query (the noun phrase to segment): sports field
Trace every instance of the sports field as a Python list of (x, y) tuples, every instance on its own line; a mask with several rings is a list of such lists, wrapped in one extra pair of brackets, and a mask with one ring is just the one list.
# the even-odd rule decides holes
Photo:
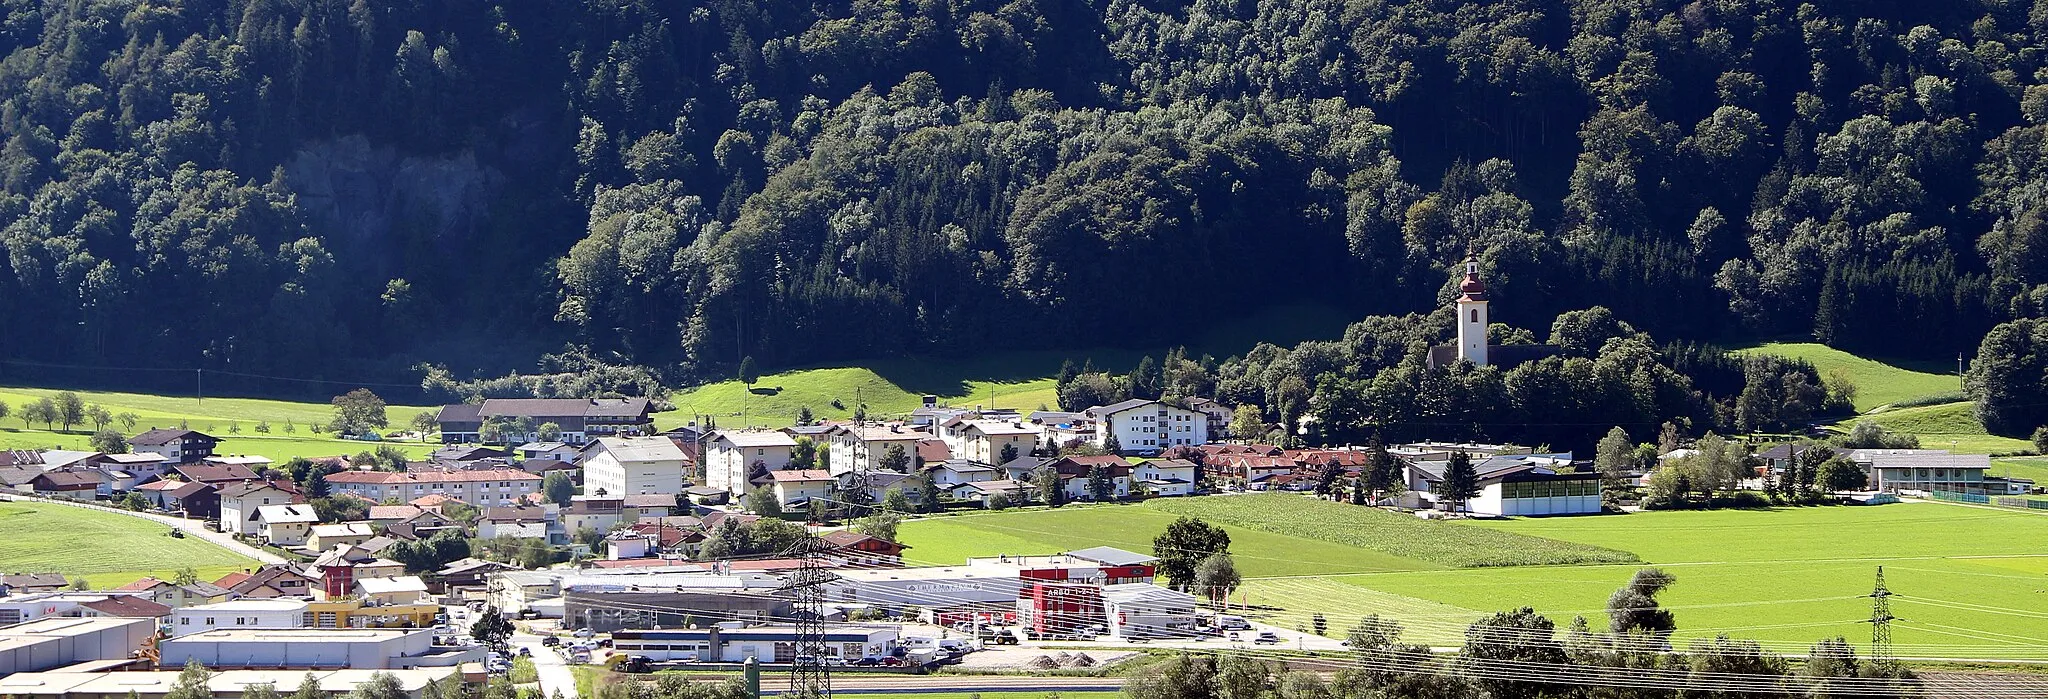
[(0, 503), (0, 572), (60, 572), (70, 576), (84, 575), (96, 589), (118, 586), (148, 575), (167, 577), (186, 565), (197, 569), (201, 579), (210, 580), (256, 563), (252, 559), (196, 537), (174, 538), (167, 536), (168, 527), (140, 518), (58, 504), (16, 501)]
[[(280, 461), (293, 457), (335, 456), (373, 450), (380, 445), (390, 445), (422, 458), (434, 447), (415, 441), (360, 442), (311, 433), (310, 426), (332, 420), (334, 410), (330, 404), (241, 398), (198, 398), (112, 392), (77, 391), (85, 404), (102, 406), (115, 415), (130, 413), (137, 418), (132, 430), (117, 423), (109, 426), (130, 435), (156, 427), (188, 427), (223, 439), (217, 453), (259, 455)], [(93, 424), (74, 425), (71, 431), (47, 431), (41, 423), (29, 424), (20, 419), (22, 404), (57, 394), (58, 390), (35, 388), (0, 388), (0, 399), (13, 409), (8, 417), (0, 419), (0, 449), (63, 449), (88, 450)], [(388, 406), (386, 412), (394, 430), (403, 427), (417, 413), (435, 408), (412, 406)], [(269, 422), (270, 434), (256, 433), (257, 424)]]
[[(1324, 506), (1347, 508), (1289, 494), (1154, 500), (1142, 506), (1000, 513), (908, 522), (901, 528), (910, 559), (953, 563), (969, 555), (1049, 552), (1105, 543), (1141, 552), (1172, 517), (1168, 509), (1203, 510), (1211, 523), (1226, 522), (1245, 587), (1232, 599), (1252, 617), (1295, 628), (1317, 612), (1329, 617), (1333, 636), (1365, 613), (1398, 617), (1413, 639), (1439, 645), (1458, 645), (1466, 625), (1488, 612), (1531, 606), (1563, 626), (1576, 614), (1604, 624), (1604, 600), (1640, 567), (1656, 564), (1678, 577), (1659, 600), (1677, 614), (1680, 640), (1722, 634), (1760, 640), (1776, 651), (1801, 652), (1816, 639), (1841, 635), (1861, 647), (1869, 640), (1869, 598), (1878, 565), (1884, 566), (1896, 617), (1893, 633), (1898, 654), (1919, 657), (2048, 659), (2048, 515), (1930, 503), (1879, 506), (1637, 514), (1440, 524), (1450, 531), (1375, 529), (1323, 511)], [(1523, 535), (1546, 551), (1620, 551), (1639, 556), (1644, 563), (1460, 567), (1424, 560), (1469, 560), (1474, 540), (1457, 529)], [(1292, 537), (1251, 527), (1258, 521), (1230, 515), (1222, 503), (1327, 522), (1328, 533), (1297, 532)], [(1405, 551), (1397, 556), (1367, 546)]]

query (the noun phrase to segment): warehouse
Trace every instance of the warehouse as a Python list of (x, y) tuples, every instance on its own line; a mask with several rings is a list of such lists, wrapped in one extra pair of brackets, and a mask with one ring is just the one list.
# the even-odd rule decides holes
[(433, 646), (433, 631), (425, 629), (223, 629), (175, 637), (161, 644), (161, 667), (179, 667), (193, 659), (210, 668), (319, 668), (400, 669), (419, 667), (441, 667), (484, 660), (482, 648)]
[[(0, 695), (25, 699), (31, 697), (63, 697), (67, 699), (126, 699), (132, 695), (137, 699), (165, 699), (180, 674), (174, 669), (142, 672), (29, 672), (0, 677)], [(330, 697), (344, 697), (379, 671), (395, 677), (406, 697), (415, 699), (421, 696), (429, 684), (450, 677), (461, 677), (457, 668), (438, 668), (427, 670), (342, 670), (320, 671), (230, 670), (213, 673), (207, 685), (214, 699), (240, 699), (253, 685), (270, 684), (278, 692), (289, 695), (309, 675), (313, 676), (324, 694)]]
[[(712, 628), (664, 630), (626, 630), (615, 632), (612, 637), (615, 652), (644, 656), (657, 661), (727, 662), (738, 663), (752, 657), (764, 662), (788, 663), (795, 657), (796, 628), (792, 626), (762, 626), (747, 628)], [(850, 661), (866, 657), (883, 657), (893, 654), (900, 643), (900, 627), (890, 626), (833, 625), (825, 628), (826, 655)]]
[[(0, 629), (0, 676), (52, 669), (85, 662), (128, 659), (136, 655), (156, 630), (156, 620), (144, 618), (90, 618), (52, 617)], [(0, 697), (11, 693), (0, 688)]]
[(1101, 590), (1101, 598), (1105, 608), (1109, 635), (1119, 639), (1192, 638), (1195, 632), (1196, 599), (1193, 595), (1147, 583), (1105, 585)]

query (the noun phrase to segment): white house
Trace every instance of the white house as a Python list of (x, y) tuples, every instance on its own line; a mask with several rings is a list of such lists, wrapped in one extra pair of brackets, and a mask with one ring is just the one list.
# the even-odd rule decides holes
[(1003, 456), (1006, 447), (1012, 450), (1011, 457), (1030, 455), (1039, 442), (1040, 429), (1019, 422), (984, 420), (954, 420), (942, 424), (943, 436), (954, 457), (982, 463), (1001, 463), (1007, 460)]
[(833, 490), (838, 482), (837, 477), (824, 470), (783, 470), (771, 472), (773, 490), (778, 502), (785, 507), (799, 505), (811, 499), (830, 498)]
[(256, 481), (225, 484), (220, 487), (220, 527), (222, 532), (239, 535), (260, 535), (260, 522), (257, 517), (259, 509), (266, 506), (289, 504), (294, 502), (292, 495), (265, 482)]
[(557, 518), (557, 514), (542, 506), (526, 505), (528, 506), (486, 508), (476, 522), (478, 539), (488, 540), (502, 537), (548, 539), (550, 524)]
[(1232, 407), (1211, 399), (1195, 397), (1185, 400), (1186, 407), (1204, 414), (1209, 435), (1222, 435), (1227, 433), (1229, 423), (1234, 417), (1234, 411)]
[(787, 468), (796, 443), (794, 438), (783, 432), (762, 430), (738, 431), (718, 430), (703, 441), (707, 486), (722, 489), (735, 495), (744, 494), (750, 487), (749, 474), (757, 468), (763, 471), (775, 471)]
[(925, 472), (939, 488), (946, 489), (966, 483), (991, 481), (1001, 479), (1002, 475), (999, 469), (982, 463), (977, 463), (963, 459), (955, 459), (936, 464), (926, 464)]
[(915, 461), (918, 441), (931, 435), (903, 425), (874, 426), (842, 425), (834, 428), (829, 434), (829, 470), (835, 474), (879, 468), (882, 460), (892, 445), (901, 448), (905, 456)]
[(668, 437), (652, 436), (648, 437), (608, 437), (598, 439), (585, 453), (583, 464), (585, 494), (616, 496), (654, 494), (672, 495), (682, 492), (689, 469), (689, 457)]
[(304, 627), (308, 601), (280, 598), (261, 599), (245, 599), (179, 608), (173, 612), (171, 635), (175, 637), (219, 629), (283, 629)]
[(407, 605), (423, 603), (430, 598), (427, 586), (419, 576), (395, 576), (397, 577), (363, 578), (355, 579), (355, 591), (363, 597), (377, 604), (390, 605)]
[(517, 446), (514, 450), (521, 460), (542, 459), (556, 460), (574, 464), (579, 459), (582, 451), (579, 447), (561, 442), (531, 442)]
[(319, 517), (311, 505), (287, 505), (264, 505), (256, 509), (260, 535), (267, 543), (277, 546), (290, 547), (304, 545), (309, 539), (311, 527), (319, 522)]
[(1150, 460), (1136, 465), (1132, 468), (1132, 479), (1142, 488), (1160, 496), (1175, 496), (1192, 494), (1199, 477), (1199, 467), (1190, 461), (1175, 459)]
[(1109, 405), (1090, 408), (1084, 413), (1096, 421), (1094, 442), (1105, 447), (1113, 436), (1122, 452), (1155, 453), (1174, 446), (1198, 446), (1208, 442), (1207, 416), (1200, 412), (1177, 407), (1153, 400), (1133, 399)]

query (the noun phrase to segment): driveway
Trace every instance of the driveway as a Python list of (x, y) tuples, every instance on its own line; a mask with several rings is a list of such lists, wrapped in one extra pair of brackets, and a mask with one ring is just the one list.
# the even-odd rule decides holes
[(561, 654), (542, 645), (542, 637), (521, 631), (510, 638), (510, 645), (515, 649), (523, 647), (531, 649), (531, 657), (539, 679), (541, 695), (552, 697), (557, 691), (564, 699), (575, 699), (577, 695), (575, 677)]
[(177, 518), (153, 513), (136, 512), (118, 508), (100, 507), (65, 501), (61, 499), (21, 498), (0, 495), (0, 499), (28, 502), (51, 503), (80, 508), (125, 515), (149, 520), (184, 531), (189, 536), (195, 536), (266, 564), (278, 564), (289, 563), (287, 559), (259, 548), (242, 543), (229, 534), (207, 530), (203, 525), (203, 521)]

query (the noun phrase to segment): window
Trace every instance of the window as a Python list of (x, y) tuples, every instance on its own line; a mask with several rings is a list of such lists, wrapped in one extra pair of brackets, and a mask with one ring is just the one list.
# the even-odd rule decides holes
[(1470, 322), (1476, 323), (1479, 322), (1479, 313), (1477, 308), (1470, 309)]

